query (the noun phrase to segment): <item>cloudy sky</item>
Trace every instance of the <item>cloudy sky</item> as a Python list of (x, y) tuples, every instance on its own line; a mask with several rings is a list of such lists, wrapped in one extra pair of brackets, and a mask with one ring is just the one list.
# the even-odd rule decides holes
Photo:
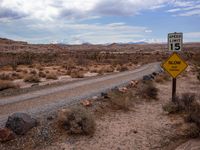
[(0, 37), (8, 38), (16, 40), (20, 40), (27, 41), (31, 43), (46, 43), (59, 42), (71, 44), (77, 44), (87, 42), (96, 44), (100, 43), (127, 42), (136, 42), (140, 41), (153, 42), (166, 42), (168, 32), (184, 32), (184, 42), (200, 42), (200, 0), (0, 0)]

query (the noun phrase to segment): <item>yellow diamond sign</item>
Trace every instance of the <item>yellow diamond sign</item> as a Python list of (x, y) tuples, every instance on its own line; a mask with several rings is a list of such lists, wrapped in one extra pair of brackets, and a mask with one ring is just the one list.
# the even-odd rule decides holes
[(188, 65), (177, 53), (173, 53), (162, 65), (162, 68), (166, 71), (174, 78), (175, 78), (185, 70), (188, 66)]

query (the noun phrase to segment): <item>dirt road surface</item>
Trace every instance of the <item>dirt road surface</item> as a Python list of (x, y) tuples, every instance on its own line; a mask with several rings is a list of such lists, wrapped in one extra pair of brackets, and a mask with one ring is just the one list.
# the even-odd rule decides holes
[(122, 86), (128, 83), (132, 80), (141, 79), (144, 75), (148, 75), (154, 72), (157, 72), (161, 70), (160, 63), (152, 63), (143, 66), (135, 70), (103, 76), (92, 78), (86, 79), (72, 83), (56, 87), (43, 89), (41, 90), (15, 96), (0, 98), (0, 127), (4, 124), (8, 116), (15, 112), (25, 112), (35, 117), (42, 114), (51, 112), (56, 110), (64, 106), (68, 105), (72, 105), (78, 102), (79, 100), (91, 97), (107, 91), (115, 87)]

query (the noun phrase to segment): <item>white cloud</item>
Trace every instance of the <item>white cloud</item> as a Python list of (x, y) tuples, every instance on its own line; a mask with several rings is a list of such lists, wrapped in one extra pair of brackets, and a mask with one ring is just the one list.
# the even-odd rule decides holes
[[(142, 10), (155, 10), (164, 7), (169, 4), (176, 8), (168, 11), (173, 12), (179, 11), (179, 9), (191, 9), (193, 12), (193, 9), (200, 9), (195, 6), (199, 3), (193, 0), (134, 0), (83, 0), (43, 0), (0, 0), (0, 18), (8, 18), (15, 19), (21, 18), (25, 18), (23, 17), (34, 19), (45, 21), (47, 20), (52, 21), (56, 21), (60, 19), (71, 19), (90, 18), (95, 16), (114, 15), (126, 15), (130, 16), (139, 14)], [(195, 13), (190, 15), (196, 15)]]
[(173, 3), (175, 8), (169, 10), (166, 12), (175, 13), (176, 13), (175, 16), (200, 16), (200, 3), (199, 1), (189, 0), (191, 1), (187, 0), (178, 0)]
[(122, 0), (83, 0), (85, 1), (79, 0), (72, 0), (74, 1), (68, 0), (1, 0), (0, 7), (0, 9), (4, 9), (12, 11), (16, 13), (17, 14), (24, 14), (26, 17), (45, 21), (46, 20), (51, 20), (51, 21), (61, 17), (65, 18), (66, 17), (70, 19), (71, 18), (78, 18), (85, 17), (89, 15), (91, 16), (106, 15), (134, 15), (145, 9), (156, 9), (162, 7), (164, 7), (164, 3), (168, 1), (166, 0), (130, 0), (126, 1)]

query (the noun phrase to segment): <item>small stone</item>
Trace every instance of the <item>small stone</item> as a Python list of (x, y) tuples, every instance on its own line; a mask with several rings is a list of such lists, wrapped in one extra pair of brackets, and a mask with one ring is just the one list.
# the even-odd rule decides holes
[(15, 133), (11, 130), (7, 128), (4, 128), (0, 129), (0, 142), (4, 142), (12, 140), (14, 140), (16, 137)]
[(144, 77), (143, 75), (143, 80), (146, 81), (148, 81), (152, 79), (153, 78), (149, 75), (145, 75)]

